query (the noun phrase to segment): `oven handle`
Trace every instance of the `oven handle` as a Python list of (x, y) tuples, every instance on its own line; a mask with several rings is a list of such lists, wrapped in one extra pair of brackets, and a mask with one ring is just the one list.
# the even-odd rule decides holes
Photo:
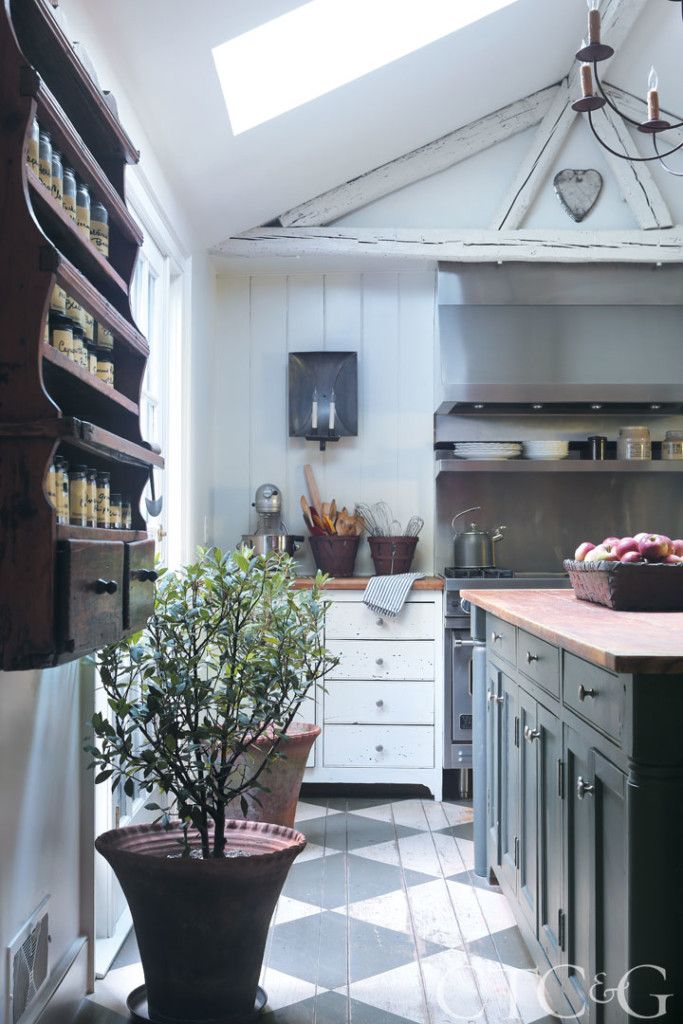
[[(454, 638), (453, 643), (453, 647), (466, 647), (473, 648), (486, 646), (481, 641), (470, 639)], [(473, 659), (470, 657), (468, 664), (468, 693), (471, 698), (473, 695)]]

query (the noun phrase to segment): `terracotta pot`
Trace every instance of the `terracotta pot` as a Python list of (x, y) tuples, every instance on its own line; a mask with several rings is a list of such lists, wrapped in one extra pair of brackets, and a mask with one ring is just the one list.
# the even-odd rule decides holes
[[(166, 831), (161, 825), (141, 825), (107, 832), (96, 838), (96, 848), (112, 866), (129, 904), (142, 960), (150, 1019), (165, 1024), (234, 1024), (253, 1016), (262, 961), (270, 920), (290, 866), (307, 842), (299, 832), (271, 824), (230, 820), (226, 828), (226, 849), (246, 849), (248, 856), (218, 859), (168, 858), (180, 851), (178, 840), (183, 836), (179, 822)], [(199, 836), (191, 844), (199, 846)]]
[[(322, 731), (318, 725), (306, 723), (292, 723), (280, 742), (279, 749), (286, 757), (276, 759), (258, 779), (271, 792), (254, 791), (254, 795), (244, 794), (248, 804), (247, 820), (269, 822), (293, 829), (299, 794), (308, 757), (313, 744)], [(262, 736), (243, 757), (248, 761), (248, 770), (250, 774), (257, 770), (272, 742), (267, 736)], [(229, 815), (240, 820), (243, 816), (239, 797), (228, 806)]]

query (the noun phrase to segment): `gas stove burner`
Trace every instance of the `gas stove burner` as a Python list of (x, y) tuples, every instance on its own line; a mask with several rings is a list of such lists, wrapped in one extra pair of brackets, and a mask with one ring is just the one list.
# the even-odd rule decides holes
[(471, 568), (447, 567), (444, 571), (445, 578), (472, 579), (482, 578), (489, 579), (507, 579), (514, 577), (514, 571), (510, 569), (496, 568)]

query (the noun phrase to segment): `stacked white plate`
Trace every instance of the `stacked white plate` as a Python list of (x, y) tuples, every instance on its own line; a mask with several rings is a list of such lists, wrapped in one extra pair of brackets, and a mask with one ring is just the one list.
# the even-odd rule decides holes
[(559, 460), (567, 458), (569, 450), (569, 445), (567, 441), (551, 440), (532, 440), (524, 442), (524, 457), (528, 459), (537, 460)]
[(458, 457), (470, 460), (504, 460), (518, 458), (522, 453), (522, 442), (492, 442), (455, 442), (454, 447), (454, 454)]

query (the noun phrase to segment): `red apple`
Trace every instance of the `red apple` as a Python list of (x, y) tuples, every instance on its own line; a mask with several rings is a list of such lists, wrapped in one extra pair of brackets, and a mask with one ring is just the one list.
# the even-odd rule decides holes
[(589, 552), (595, 549), (596, 545), (590, 542), (582, 542), (576, 550), (574, 557), (575, 561), (584, 561)]
[(634, 535), (634, 539), (639, 543), (644, 540), (650, 535), (642, 532)]
[(679, 556), (683, 556), (683, 540), (677, 539), (672, 541), (673, 553), (674, 554)]
[(618, 542), (615, 549), (615, 553), (620, 560), (628, 553), (638, 552), (639, 550), (638, 542), (633, 537), (625, 537)]
[(614, 549), (607, 549), (604, 545), (600, 545), (589, 552), (584, 561), (586, 562), (609, 561), (618, 561)]
[(668, 554), (665, 559), (666, 563), (671, 564), (683, 564), (683, 557), (676, 554)]
[(655, 534), (651, 534), (639, 543), (639, 551), (647, 561), (654, 562), (663, 562), (670, 552), (671, 542), (667, 537)]
[(603, 541), (601, 546), (609, 550), (615, 548), (619, 542), (620, 538), (614, 536), (610, 536)]
[(645, 560), (638, 550), (629, 550), (620, 557), (620, 562), (626, 564), (634, 564), (643, 563)]

